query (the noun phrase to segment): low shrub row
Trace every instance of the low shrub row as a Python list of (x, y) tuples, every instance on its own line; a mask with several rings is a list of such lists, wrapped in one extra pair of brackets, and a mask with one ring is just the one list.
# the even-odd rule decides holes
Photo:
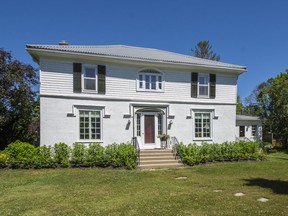
[(259, 144), (261, 143), (255, 142), (243, 142), (229, 143), (227, 142), (222, 144), (210, 144), (204, 143), (203, 145), (199, 146), (195, 144), (190, 144), (187, 146), (183, 145), (182, 143), (176, 147), (177, 153), (181, 158), (183, 163), (191, 166), (196, 165), (202, 163), (218, 161), (226, 161), (249, 160), (261, 160), (265, 159), (265, 155), (260, 151)]
[(134, 169), (137, 165), (137, 152), (131, 144), (112, 144), (104, 147), (97, 143), (92, 143), (87, 146), (81, 143), (75, 143), (72, 148), (64, 143), (55, 144), (53, 147), (49, 146), (45, 146), (35, 147), (31, 144), (19, 141), (9, 144), (7, 148), (0, 154), (0, 168), (8, 167), (9, 168), (44, 168), (67, 167), (110, 167), (108, 166), (117, 167), (124, 167), (128, 169)]

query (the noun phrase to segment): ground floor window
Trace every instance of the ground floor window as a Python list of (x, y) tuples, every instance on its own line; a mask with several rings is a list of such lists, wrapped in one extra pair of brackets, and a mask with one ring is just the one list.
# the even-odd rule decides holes
[(211, 117), (210, 113), (195, 113), (195, 138), (210, 138), (211, 136)]
[(257, 129), (257, 125), (252, 125), (252, 129), (251, 132), (253, 137), (257, 136), (256, 135)]
[(239, 136), (241, 137), (245, 137), (245, 126), (239, 126)]
[(80, 140), (101, 140), (101, 111), (92, 111), (80, 110), (79, 113), (79, 124), (80, 122), (79, 128), (80, 136)]
[(137, 136), (141, 136), (141, 116), (138, 112), (138, 114), (136, 114), (137, 118)]
[(163, 121), (162, 114), (158, 114), (158, 135), (162, 134), (163, 132)]

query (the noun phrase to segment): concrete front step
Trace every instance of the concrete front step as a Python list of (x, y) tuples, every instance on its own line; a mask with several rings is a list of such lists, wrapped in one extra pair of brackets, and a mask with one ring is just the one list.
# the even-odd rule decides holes
[(140, 165), (149, 164), (165, 164), (163, 163), (172, 164), (176, 164), (180, 163), (178, 161), (174, 159), (164, 160), (144, 160), (144, 161), (140, 159)]
[(155, 149), (149, 150), (151, 149), (147, 150), (141, 150), (140, 153), (140, 161), (139, 168), (142, 169), (159, 168), (163, 168), (176, 167), (183, 166), (183, 164), (177, 160), (173, 154), (172, 150), (162, 149)]
[(142, 156), (142, 157), (140, 156), (141, 161), (152, 160), (175, 160), (175, 157), (170, 155), (165, 156), (167, 155), (161, 156), (163, 155), (159, 156), (150, 155), (148, 156)]
[(168, 163), (164, 163), (162, 164), (143, 164), (141, 165), (140, 163), (139, 168), (142, 169), (150, 169), (154, 168), (152, 169), (163, 168), (168, 168), (181, 167), (184, 165), (180, 163), (174, 163), (172, 164)]

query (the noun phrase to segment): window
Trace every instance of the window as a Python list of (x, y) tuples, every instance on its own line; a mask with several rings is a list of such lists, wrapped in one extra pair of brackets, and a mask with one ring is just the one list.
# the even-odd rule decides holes
[(239, 136), (241, 137), (245, 137), (245, 126), (239, 126)]
[(97, 87), (97, 76), (96, 67), (90, 66), (84, 66), (83, 81), (84, 79), (84, 90), (91, 91), (96, 91)]
[(79, 129), (80, 135), (80, 140), (101, 140), (101, 111), (90, 111), (80, 110), (79, 113), (79, 121), (80, 125)]
[(195, 113), (195, 138), (210, 138), (211, 136), (211, 117), (210, 113)]
[(252, 131), (251, 129), (252, 135), (254, 138), (256, 135), (257, 129), (257, 125), (252, 125)]
[(144, 70), (146, 71), (141, 71), (139, 74), (137, 86), (137, 90), (144, 91), (163, 91), (163, 81), (162, 74), (157, 71), (151, 70)]
[(141, 123), (140, 118), (141, 120), (141, 116), (138, 112), (137, 117), (137, 136), (141, 136)]
[(213, 99), (216, 98), (216, 74), (200, 74), (195, 72), (191, 72), (191, 97), (194, 98), (209, 98)]
[(158, 114), (158, 135), (162, 134), (163, 132), (163, 121), (162, 114)]
[(206, 75), (202, 75), (200, 74), (198, 78), (199, 86), (198, 84), (199, 88), (199, 94), (200, 98), (202, 96), (209, 97), (209, 78), (208, 74)]

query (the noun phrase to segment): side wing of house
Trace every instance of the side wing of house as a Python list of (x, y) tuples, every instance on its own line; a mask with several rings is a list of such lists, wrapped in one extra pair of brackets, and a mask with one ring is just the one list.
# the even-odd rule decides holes
[(262, 122), (258, 117), (250, 116), (237, 115), (236, 118), (236, 134), (237, 140), (255, 141), (262, 140)]

